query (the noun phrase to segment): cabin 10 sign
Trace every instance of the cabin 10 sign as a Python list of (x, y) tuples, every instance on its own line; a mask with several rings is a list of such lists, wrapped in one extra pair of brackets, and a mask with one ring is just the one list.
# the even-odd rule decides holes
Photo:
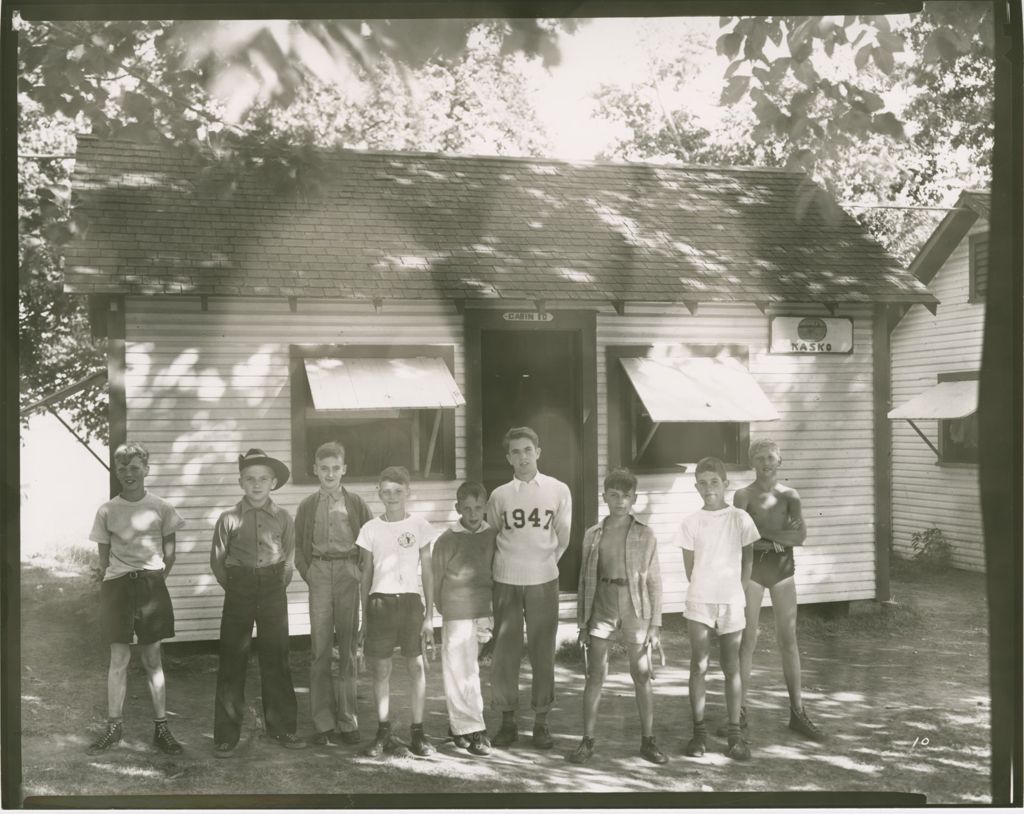
[(825, 317), (776, 316), (771, 318), (769, 325), (769, 345), (771, 353), (779, 354), (800, 353), (822, 354), (831, 353), (850, 353), (853, 349), (853, 322), (852, 318), (834, 317)]

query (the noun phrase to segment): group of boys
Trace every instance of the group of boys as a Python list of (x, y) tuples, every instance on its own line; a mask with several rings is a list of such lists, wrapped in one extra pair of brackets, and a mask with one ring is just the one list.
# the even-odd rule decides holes
[[(533, 746), (546, 750), (555, 745), (546, 719), (554, 703), (554, 663), (558, 617), (558, 561), (569, 545), (573, 501), (567, 485), (538, 471), (540, 440), (528, 426), (510, 429), (502, 442), (514, 477), (488, 495), (481, 483), (463, 482), (456, 494), (457, 521), (442, 533), (406, 508), (411, 479), (405, 467), (389, 466), (379, 476), (378, 496), (385, 510), (375, 517), (361, 497), (344, 489), (345, 451), (336, 441), (322, 444), (313, 458), (320, 489), (300, 502), (295, 519), (270, 496), (291, 476), (287, 465), (255, 448), (238, 457), (241, 500), (217, 518), (210, 555), (211, 570), (224, 592), (214, 716), (214, 756), (227, 759), (237, 751), (247, 706), (243, 694), (254, 623), (266, 735), (287, 749), (360, 742), (355, 692), (361, 652), (369, 664), (378, 728), (364, 756), (432, 755), (436, 750), (423, 728), (426, 682), (425, 653), (434, 647), (434, 607), (441, 614), (442, 670), (451, 741), (477, 756), (490, 753), (478, 663), (482, 644), (492, 648), (491, 705), (503, 715), (492, 746), (508, 747), (518, 740), (519, 674), (524, 642), (532, 672)], [(683, 751), (691, 757), (705, 753), (704, 690), (710, 633), (717, 629), (726, 681), (728, 755), (740, 760), (749, 758), (744, 694), (747, 688), (763, 589), (771, 590), (791, 703), (790, 727), (808, 737), (822, 739), (802, 708), (791, 548), (806, 537), (797, 492), (778, 483), (779, 447), (770, 441), (750, 445), (756, 481), (735, 493), (734, 506), (725, 504), (726, 474), (722, 461), (706, 457), (696, 467), (696, 485), (705, 505), (682, 522), (677, 535), (689, 583), (685, 612), (691, 648), (689, 693), (695, 732)], [(154, 745), (167, 754), (183, 751), (167, 725), (160, 641), (174, 635), (173, 611), (165, 580), (175, 561), (175, 532), (185, 523), (171, 505), (145, 489), (149, 455), (141, 444), (127, 442), (114, 451), (115, 472), (122, 492), (99, 508), (90, 538), (99, 545), (103, 628), (110, 643), (107, 728), (87, 751), (97, 755), (120, 741), (131, 643), (138, 641), (155, 712)], [(641, 756), (656, 764), (668, 761), (654, 739), (653, 652), (660, 649), (662, 590), (656, 536), (633, 513), (638, 481), (628, 470), (613, 470), (603, 484), (608, 516), (584, 535), (577, 604), (580, 642), (587, 657), (583, 739), (568, 759), (581, 764), (594, 754), (596, 718), (612, 639), (618, 635), (627, 647), (641, 721)], [(310, 696), (313, 736), (297, 737), (297, 703), (289, 663), (287, 587), (296, 568), (308, 587), (311, 649)], [(410, 684), (411, 729), (408, 744), (391, 731), (390, 676), (395, 648), (404, 657)], [(334, 646), (339, 653), (338, 681), (331, 675)]]

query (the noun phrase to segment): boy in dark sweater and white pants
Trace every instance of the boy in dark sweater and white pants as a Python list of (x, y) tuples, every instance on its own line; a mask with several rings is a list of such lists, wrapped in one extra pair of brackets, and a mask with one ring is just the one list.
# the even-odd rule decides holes
[(442, 668), (449, 719), (449, 734), (457, 746), (477, 755), (487, 755), (491, 750), (485, 727), (478, 661), (480, 644), (490, 639), (492, 627), (492, 576), (496, 531), (484, 518), (487, 494), (483, 484), (467, 481), (458, 488), (456, 507), (461, 519), (442, 534), (434, 544), (432, 555), (435, 606), (442, 615)]
[(495, 628), (492, 673), (492, 706), (502, 711), (502, 724), (492, 743), (498, 747), (509, 746), (519, 738), (516, 716), (519, 705), (518, 682), (525, 621), (532, 676), (532, 706), (535, 716), (532, 742), (536, 748), (549, 749), (554, 745), (546, 720), (554, 701), (554, 658), (558, 620), (558, 561), (569, 545), (572, 510), (571, 492), (566, 484), (538, 472), (537, 464), (541, 451), (537, 434), (529, 427), (510, 428), (503, 440), (507, 460), (513, 468), (513, 480), (494, 489), (487, 506), (487, 518), (497, 529), (493, 597)]

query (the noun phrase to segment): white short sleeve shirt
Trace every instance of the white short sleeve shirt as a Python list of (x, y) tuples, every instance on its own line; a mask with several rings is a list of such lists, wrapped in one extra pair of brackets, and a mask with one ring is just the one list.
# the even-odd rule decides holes
[(109, 564), (103, 580), (110, 580), (138, 570), (161, 570), (164, 566), (162, 541), (164, 537), (172, 534), (185, 525), (185, 521), (170, 503), (147, 491), (139, 501), (128, 501), (119, 496), (112, 498), (98, 509), (89, 537), (95, 543), (110, 546)]
[(411, 515), (400, 521), (387, 521), (379, 516), (372, 519), (361, 528), (356, 543), (360, 547), (370, 552), (373, 559), (373, 576), (370, 593), (419, 593), (419, 571), (420, 549), (430, 545), (439, 535), (439, 531), (419, 516)]
[(700, 510), (683, 519), (673, 543), (683, 549), (694, 551), (694, 565), (687, 595), (687, 601), (715, 604), (739, 604), (745, 607), (745, 597), (742, 585), (742, 548), (761, 538), (756, 525), (747, 512), (730, 505), (715, 511)]

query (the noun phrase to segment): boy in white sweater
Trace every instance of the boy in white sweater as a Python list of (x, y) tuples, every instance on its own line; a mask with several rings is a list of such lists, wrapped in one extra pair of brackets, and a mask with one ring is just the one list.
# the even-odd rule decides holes
[(571, 494), (567, 485), (538, 471), (537, 464), (541, 453), (538, 436), (530, 427), (510, 428), (503, 440), (507, 461), (513, 468), (513, 480), (494, 489), (487, 506), (487, 520), (498, 529), (494, 565), (493, 607), (495, 623), (492, 674), (492, 707), (502, 711), (502, 723), (492, 745), (505, 748), (518, 740), (519, 675), (525, 619), (528, 655), (532, 672), (533, 743), (536, 748), (549, 749), (554, 745), (546, 720), (554, 701), (554, 658), (558, 619), (558, 561), (569, 545), (572, 510)]

